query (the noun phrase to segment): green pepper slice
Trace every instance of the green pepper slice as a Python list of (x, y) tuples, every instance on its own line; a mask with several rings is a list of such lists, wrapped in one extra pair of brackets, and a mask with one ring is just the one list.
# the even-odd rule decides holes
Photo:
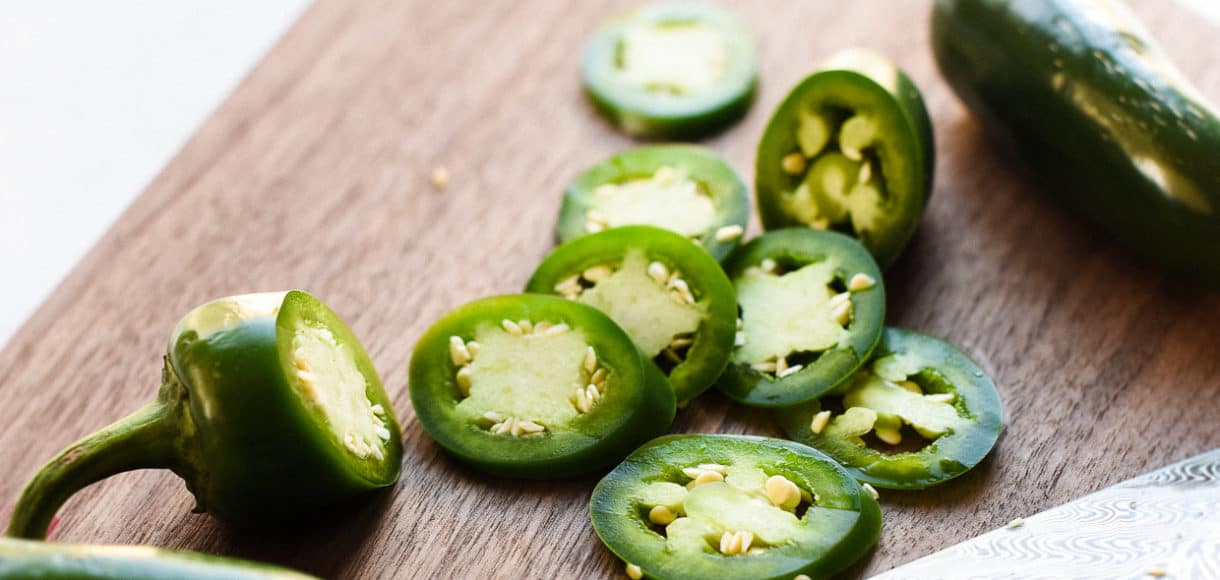
[[(841, 390), (817, 402), (777, 411), (778, 421), (789, 438), (819, 449), (839, 461), (860, 481), (891, 489), (923, 489), (957, 477), (974, 467), (991, 451), (1001, 432), (1002, 404), (994, 384), (976, 363), (955, 347), (939, 339), (907, 330), (889, 327), (868, 368), (860, 370)], [(921, 446), (912, 449), (911, 439), (918, 439)]]
[(315, 577), (273, 565), (200, 553), (155, 548), (143, 546), (65, 544), (7, 538), (0, 538), (0, 578), (16, 579), (21, 578), (89, 580), (160, 580), (165, 579), (186, 580), (316, 580)]
[(795, 228), (768, 232), (738, 249), (725, 260), (725, 268), (736, 288), (739, 307), (738, 332), (730, 363), (716, 385), (727, 396), (748, 405), (770, 407), (789, 406), (812, 400), (842, 383), (865, 362), (882, 335), (886, 297), (879, 268), (869, 253), (853, 238), (831, 231)]
[(595, 307), (605, 312), (631, 336), (639, 347), (667, 376), (678, 401), (687, 401), (708, 389), (727, 364), (735, 334), (734, 290), (716, 260), (683, 236), (651, 226), (624, 226), (574, 240), (559, 247), (540, 264), (526, 285), (526, 292), (554, 293)]
[(68, 447), (39, 471), (23, 491), (8, 530), (9, 536), (42, 538), (53, 515), (70, 496), (83, 487), (120, 472), (146, 468), (168, 468), (184, 479), (197, 500), (196, 511), (206, 511), (227, 520), (254, 523), (298, 519), (341, 499), (393, 484), (400, 473), (402, 449), (400, 430), (391, 403), (363, 346), (337, 315), (317, 299), (300, 290), (235, 296), (206, 303), (187, 314), (175, 328), (165, 360), (162, 385), (155, 402)]
[(491, 473), (534, 479), (566, 477), (599, 469), (619, 460), (638, 444), (667, 430), (675, 415), (675, 399), (663, 376), (639, 352), (626, 333), (598, 309), (555, 297), (536, 295), (510, 295), (482, 299), (457, 308), (441, 318), (418, 340), (410, 365), (410, 396), (421, 425), (437, 442), (459, 460)]
[(716, 578), (790, 579), (800, 574), (816, 578), (828, 577), (855, 562), (872, 547), (880, 534), (881, 512), (875, 498), (834, 461), (814, 449), (783, 440), (760, 437), (717, 435), (673, 435), (656, 439), (637, 450), (598, 483), (590, 500), (590, 515), (595, 532), (612, 552), (627, 563), (630, 571), (661, 580)]
[(743, 24), (733, 15), (706, 5), (658, 2), (620, 15), (607, 22), (594, 35), (584, 53), (582, 76), (586, 93), (597, 110), (624, 133), (634, 136), (656, 138), (683, 138), (700, 136), (722, 129), (744, 116), (753, 100), (757, 81), (757, 65), (753, 40)]
[(791, 91), (773, 115), (759, 144), (756, 161), (756, 193), (761, 221), (766, 229), (800, 226), (837, 230), (858, 238), (884, 269), (896, 260), (918, 226), (932, 188), (935, 150), (931, 123), (917, 87), (885, 56), (858, 49), (841, 52), (828, 61), (826, 68), (806, 78)]
[(700, 244), (719, 261), (741, 242), (749, 217), (748, 191), (739, 176), (723, 159), (707, 148), (691, 145), (655, 145), (636, 148), (615, 155), (585, 171), (566, 189), (557, 226), (557, 238), (562, 243), (589, 234), (624, 225), (650, 225), (670, 230), (688, 237)]

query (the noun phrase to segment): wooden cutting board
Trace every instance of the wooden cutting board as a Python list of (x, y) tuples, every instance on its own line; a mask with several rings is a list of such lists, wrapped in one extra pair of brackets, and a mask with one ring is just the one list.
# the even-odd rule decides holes
[[(616, 5), (556, 0), (320, 2), (313, 6), (25, 325), (0, 356), (0, 519), (6, 522), (21, 486), (39, 465), (67, 444), (153, 398), (166, 341), (177, 319), (198, 303), (223, 295), (288, 288), (308, 288), (344, 315), (371, 352), (403, 420), (407, 454), (402, 481), (391, 491), (292, 531), (237, 531), (190, 511), (193, 501), (179, 480), (164, 472), (127, 473), (88, 489), (67, 504), (54, 538), (64, 541), (154, 544), (271, 560), (329, 577), (584, 578), (621, 575), (622, 565), (598, 542), (588, 522), (587, 502), (596, 478), (540, 483), (499, 480), (457, 466), (423, 433), (411, 412), (405, 382), (409, 352), (420, 333), (446, 310), (480, 296), (517, 291), (550, 248), (562, 187), (584, 167), (635, 143), (608, 128), (582, 99), (578, 74), (582, 44)], [(878, 548), (852, 574), (882, 571), (1007, 522), (1220, 444), (1220, 298), (1139, 261), (1038, 194), (1043, 185), (994, 147), (937, 75), (928, 46), (929, 1), (733, 1), (732, 6), (759, 36), (762, 83), (758, 101), (744, 122), (708, 142), (750, 180), (755, 144), (771, 111), (789, 88), (835, 50), (861, 44), (892, 54), (924, 91), (938, 137), (937, 185), (922, 228), (903, 259), (886, 275), (891, 323), (946, 337), (978, 359), (994, 376), (1006, 403), (1007, 430), (989, 461), (955, 482), (921, 493), (882, 492), (885, 526)], [(1220, 31), (1174, 5), (1145, 0), (1135, 7), (1202, 92), (1220, 102)], [(673, 431), (778, 434), (767, 413), (736, 406), (711, 392), (680, 413)], [(453, 176), (447, 189), (433, 187), (430, 172), (443, 164)]]

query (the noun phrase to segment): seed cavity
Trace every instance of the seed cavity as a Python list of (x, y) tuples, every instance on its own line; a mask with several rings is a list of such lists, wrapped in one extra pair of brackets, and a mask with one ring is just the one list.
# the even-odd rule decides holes
[(744, 234), (744, 228), (736, 224), (724, 226), (717, 229), (715, 233), (715, 240), (722, 242), (726, 242), (738, 239)]

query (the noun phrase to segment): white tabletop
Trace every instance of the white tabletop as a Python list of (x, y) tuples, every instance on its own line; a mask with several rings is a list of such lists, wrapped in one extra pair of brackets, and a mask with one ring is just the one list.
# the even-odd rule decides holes
[[(0, 348), (83, 255), (305, 9), (310, 0), (173, 0), (6, 0), (0, 4), (0, 272)], [(1220, 24), (1220, 0), (1179, 0)]]

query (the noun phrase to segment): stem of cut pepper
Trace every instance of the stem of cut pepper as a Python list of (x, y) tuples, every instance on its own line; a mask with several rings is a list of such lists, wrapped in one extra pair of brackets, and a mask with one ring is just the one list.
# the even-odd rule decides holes
[(68, 498), (84, 487), (113, 475), (131, 470), (151, 468), (170, 468), (177, 465), (176, 430), (170, 420), (174, 402), (167, 391), (179, 388), (176, 384), (163, 386), (158, 400), (145, 406), (128, 416), (78, 441), (61, 452), (43, 467), (26, 486), (14, 510), (6, 536), (43, 540), (54, 515)]

